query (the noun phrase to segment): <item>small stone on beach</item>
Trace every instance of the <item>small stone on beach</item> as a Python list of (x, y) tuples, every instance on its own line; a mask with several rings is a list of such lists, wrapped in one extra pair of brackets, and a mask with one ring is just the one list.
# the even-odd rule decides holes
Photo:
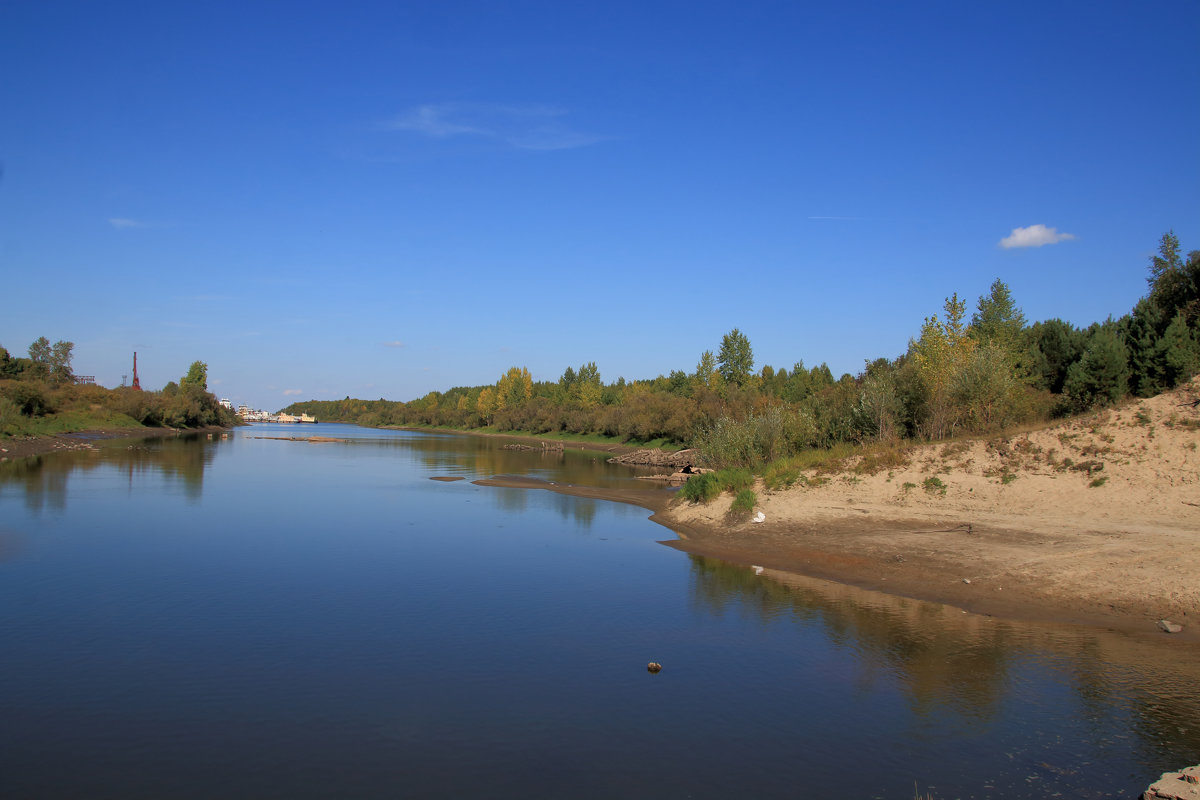
[(1180, 633), (1182, 630), (1182, 626), (1178, 624), (1162, 618), (1158, 623), (1158, 627), (1165, 633)]

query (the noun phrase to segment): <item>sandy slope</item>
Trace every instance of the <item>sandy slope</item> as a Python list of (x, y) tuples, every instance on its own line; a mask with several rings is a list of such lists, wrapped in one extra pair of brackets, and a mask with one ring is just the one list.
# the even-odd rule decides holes
[[(837, 579), (990, 612), (1029, 617), (1081, 618), (1114, 615), (1154, 620), (1164, 616), (1185, 623), (1185, 637), (1196, 636), (1200, 627), (1200, 407), (1184, 405), (1198, 398), (1200, 386), (1197, 381), (1168, 394), (1016, 436), (917, 447), (908, 453), (909, 462), (871, 474), (854, 473), (854, 463), (838, 474), (807, 477), (825, 484), (770, 492), (758, 487), (763, 524), (728, 518), (729, 495), (707, 506), (676, 504), (662, 514), (662, 521), (682, 532), (681, 549)], [(945, 491), (924, 488), (931, 477), (943, 482)]]

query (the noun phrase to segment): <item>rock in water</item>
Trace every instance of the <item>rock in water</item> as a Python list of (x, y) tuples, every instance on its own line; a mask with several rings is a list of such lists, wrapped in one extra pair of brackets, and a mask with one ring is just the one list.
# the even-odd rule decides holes
[(1182, 626), (1178, 624), (1162, 618), (1158, 623), (1158, 627), (1164, 632), (1169, 633), (1178, 633), (1182, 631)]
[(1141, 796), (1142, 800), (1200, 800), (1200, 765), (1185, 768), (1179, 772), (1173, 772), (1163, 773), (1160, 779), (1150, 786)]

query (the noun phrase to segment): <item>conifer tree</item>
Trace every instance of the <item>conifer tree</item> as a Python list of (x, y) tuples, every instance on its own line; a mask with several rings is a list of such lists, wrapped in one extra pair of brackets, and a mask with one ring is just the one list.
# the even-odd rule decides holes
[(1074, 408), (1083, 410), (1099, 405), (1110, 405), (1119, 401), (1128, 392), (1128, 351), (1110, 324), (1097, 327), (1090, 337), (1082, 358), (1069, 369), (1064, 388)]

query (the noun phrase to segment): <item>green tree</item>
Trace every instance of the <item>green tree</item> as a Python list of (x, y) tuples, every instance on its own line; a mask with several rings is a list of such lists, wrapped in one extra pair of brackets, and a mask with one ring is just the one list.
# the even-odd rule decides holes
[(197, 386), (201, 389), (207, 391), (207, 375), (208, 367), (206, 363), (201, 361), (195, 361), (190, 366), (186, 375), (181, 379), (179, 383), (181, 387), (192, 385)]
[(695, 378), (698, 385), (702, 385), (708, 387), (712, 387), (714, 377), (717, 375), (716, 362), (715, 358), (711, 350), (706, 350), (702, 354), (696, 368)]
[(48, 379), (55, 383), (59, 383), (72, 381), (74, 377), (71, 370), (72, 351), (74, 346), (72, 342), (60, 340), (53, 345), (43, 336), (34, 341), (29, 347), (29, 356), (31, 363), (31, 371), (35, 378)]
[(1019, 353), (1022, 332), (1026, 325), (1026, 320), (1021, 310), (1015, 305), (1008, 287), (1003, 281), (996, 279), (991, 285), (989, 295), (979, 297), (977, 309), (971, 320), (970, 335), (982, 344), (990, 343), (998, 346), (1015, 361)]
[(32, 342), (28, 349), (28, 353), (31, 364), (29, 370), (35, 378), (45, 379), (49, 378), (51, 347), (49, 340), (43, 336)]
[(1185, 312), (1181, 310), (1174, 318), (1157, 344), (1166, 387), (1172, 388), (1185, 382), (1200, 371), (1200, 332), (1187, 324)]
[(1117, 403), (1128, 392), (1128, 351), (1111, 324), (1097, 326), (1090, 336), (1083, 357), (1069, 368), (1064, 388), (1073, 407), (1078, 410)]
[(737, 327), (724, 336), (717, 357), (719, 373), (726, 382), (740, 386), (744, 384), (753, 370), (754, 360), (751, 345), (748, 339)]
[(901, 419), (903, 411), (903, 402), (898, 392), (895, 376), (895, 369), (884, 357), (868, 363), (859, 387), (859, 401), (857, 412), (860, 418), (858, 426), (864, 433), (881, 441), (893, 441), (902, 434)]
[(71, 364), (74, 344), (72, 342), (60, 340), (52, 346), (49, 361), (49, 369), (51, 380), (57, 382), (74, 382), (74, 377)]
[(1082, 333), (1069, 323), (1058, 318), (1036, 323), (1026, 330), (1027, 358), (1034, 384), (1055, 394), (1062, 394), (1068, 368), (1082, 356), (1084, 341)]

